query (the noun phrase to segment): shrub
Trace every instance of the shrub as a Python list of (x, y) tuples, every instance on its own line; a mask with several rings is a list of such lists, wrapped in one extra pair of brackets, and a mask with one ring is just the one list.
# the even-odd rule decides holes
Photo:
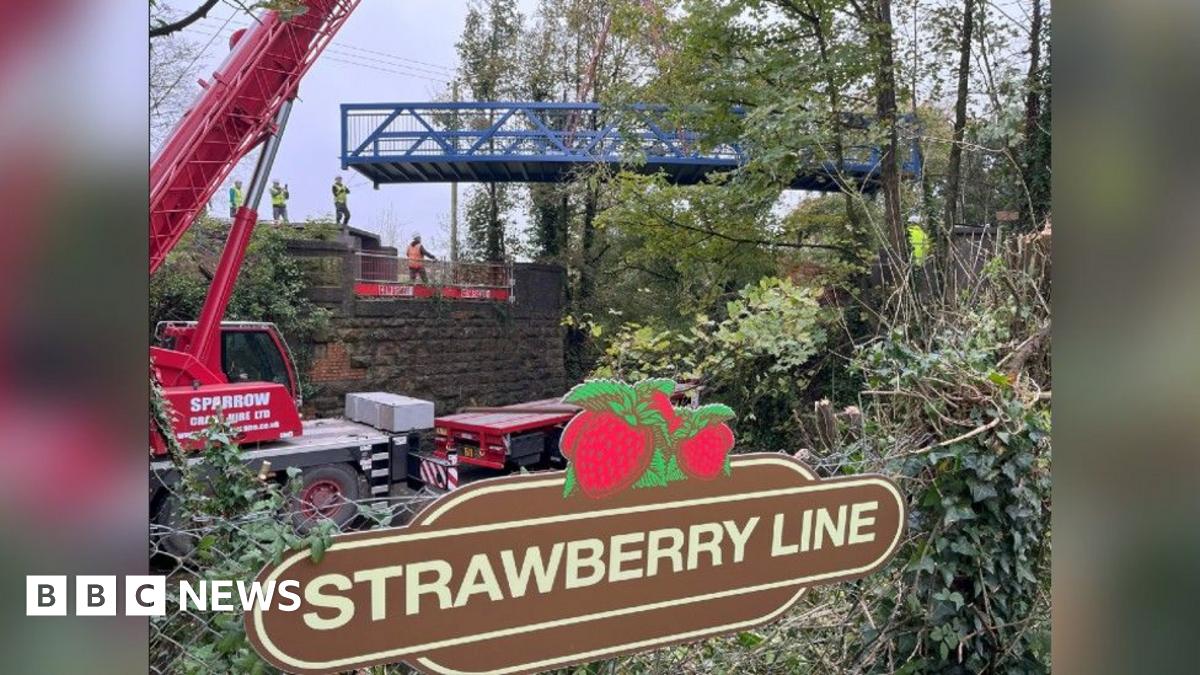
[(860, 637), (865, 662), (879, 668), (903, 663), (897, 672), (944, 673), (972, 672), (1027, 673), (1049, 672), (1050, 456), (1050, 412), (1048, 402), (1032, 379), (1002, 371), (1014, 352), (1005, 311), (969, 313), (919, 344), (897, 330), (861, 349), (852, 366), (864, 377), (869, 395), (862, 438), (848, 447), (841, 471), (878, 470), (899, 478), (910, 500), (909, 540), (892, 569), (893, 578), (875, 580), (870, 626)]
[(651, 377), (669, 377), (679, 381), (698, 380), (705, 386), (705, 401), (729, 403), (739, 414), (736, 426), (741, 449), (777, 450), (788, 446), (795, 430), (793, 415), (807, 384), (809, 362), (826, 340), (816, 291), (795, 285), (790, 280), (767, 277), (742, 289), (726, 307), (726, 318), (719, 320), (698, 314), (686, 330), (668, 330), (659, 325), (630, 323), (622, 327), (606, 348), (593, 376), (635, 380)]

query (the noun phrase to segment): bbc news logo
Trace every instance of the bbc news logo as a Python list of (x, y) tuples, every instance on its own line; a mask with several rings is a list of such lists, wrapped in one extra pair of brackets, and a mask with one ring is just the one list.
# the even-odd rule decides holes
[[(98, 575), (77, 575), (72, 585), (70, 577), (63, 575), (27, 575), (26, 580), (26, 616), (117, 616), (119, 599), (123, 597), (123, 616), (165, 616), (168, 598), (166, 577), (157, 575), (124, 575), (123, 593), (118, 593), (118, 576)], [(300, 607), (299, 582), (294, 580), (259, 582), (247, 582), (240, 580), (183, 580), (178, 583), (177, 593), (171, 600), (180, 610), (217, 611), (250, 611), (257, 608), (264, 610), (294, 611)]]

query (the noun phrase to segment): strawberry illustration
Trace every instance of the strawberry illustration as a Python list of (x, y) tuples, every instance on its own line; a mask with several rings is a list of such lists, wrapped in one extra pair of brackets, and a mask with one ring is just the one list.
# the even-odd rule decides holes
[(592, 413), (577, 423), (574, 419), (569, 427), (578, 425), (577, 431), (569, 429), (571, 446), (563, 445), (563, 454), (570, 458), (578, 486), (590, 498), (603, 498), (628, 488), (641, 477), (650, 462), (653, 449), (653, 431), (648, 427), (631, 425), (623, 418), (613, 413)]
[(652, 392), (650, 400), (650, 407), (660, 413), (668, 425), (668, 430), (672, 435), (683, 423), (683, 418), (677, 414), (668, 396), (662, 391), (656, 390)]
[(704, 480), (711, 480), (720, 475), (724, 467), (726, 456), (734, 445), (734, 436), (730, 427), (723, 423), (702, 427), (696, 434), (679, 442), (677, 456), (682, 470), (689, 476)]
[(597, 414), (587, 411), (583, 411), (573, 417), (564, 429), (560, 437), (559, 444), (561, 454), (565, 457), (569, 459), (573, 456), (576, 443), (582, 431)]

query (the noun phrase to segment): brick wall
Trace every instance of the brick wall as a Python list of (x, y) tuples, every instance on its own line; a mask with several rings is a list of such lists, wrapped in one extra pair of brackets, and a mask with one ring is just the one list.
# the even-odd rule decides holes
[(562, 395), (568, 387), (564, 375), (562, 313), (563, 273), (561, 268), (544, 265), (517, 265), (516, 273), (515, 304), (401, 299), (354, 299), (331, 306), (336, 310), (328, 334), (312, 345), (312, 360), (304, 379), (318, 390), (307, 399), (304, 412), (311, 416), (341, 416), (346, 392), (383, 390), (435, 401), (437, 414), (445, 414), (465, 405), (499, 405)]
[(306, 380), (314, 384), (360, 381), (366, 379), (367, 373), (366, 364), (360, 361), (361, 365), (356, 367), (344, 342), (332, 342), (328, 343), (318, 343), (313, 346), (312, 360)]

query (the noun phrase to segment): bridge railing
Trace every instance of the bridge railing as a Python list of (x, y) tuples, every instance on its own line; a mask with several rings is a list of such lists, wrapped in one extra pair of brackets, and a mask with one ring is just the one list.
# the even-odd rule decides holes
[[(500, 180), (560, 180), (561, 174), (543, 172), (540, 177), (521, 172), (537, 163), (589, 163), (626, 164), (644, 161), (649, 171), (662, 167), (684, 182), (694, 182), (701, 171), (733, 169), (746, 163), (749, 150), (736, 142), (705, 147), (700, 133), (679, 127), (670, 108), (659, 105), (608, 107), (595, 103), (511, 102), (449, 102), (437, 103), (342, 104), (342, 165), (357, 168), (376, 182), (413, 182), (463, 180), (496, 180), (496, 174), (479, 172), (486, 163), (509, 162), (516, 168), (501, 175)], [(815, 148), (803, 158), (813, 171), (831, 174), (842, 172), (859, 179), (877, 175), (882, 155), (879, 147), (865, 143), (865, 132), (862, 142), (850, 138), (840, 168), (827, 148)], [(921, 170), (920, 152), (914, 140), (903, 162), (904, 173), (915, 177)], [(680, 167), (696, 171), (679, 174)]]
[(425, 298), (437, 296), (450, 299), (513, 300), (514, 272), (512, 262), (498, 263), (459, 262), (424, 260), (415, 268), (406, 257), (395, 255), (359, 252), (356, 256), (356, 295), (372, 297), (412, 297)]
[(608, 109), (593, 103), (509, 103), (465, 102), (449, 103), (343, 104), (342, 152), (344, 160), (373, 157), (550, 157), (579, 160), (612, 159), (637, 150), (651, 157), (686, 159), (704, 158), (737, 163), (744, 154), (737, 145), (722, 145), (699, 152), (699, 134), (679, 128), (668, 119), (669, 109), (661, 106), (634, 106)]

